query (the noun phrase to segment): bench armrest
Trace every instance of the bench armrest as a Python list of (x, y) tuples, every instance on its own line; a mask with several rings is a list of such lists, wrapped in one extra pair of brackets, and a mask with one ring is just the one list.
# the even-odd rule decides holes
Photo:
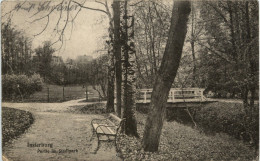
[(126, 120), (124, 117), (117, 126), (116, 133), (117, 136), (119, 130), (122, 125), (123, 127), (123, 124)]

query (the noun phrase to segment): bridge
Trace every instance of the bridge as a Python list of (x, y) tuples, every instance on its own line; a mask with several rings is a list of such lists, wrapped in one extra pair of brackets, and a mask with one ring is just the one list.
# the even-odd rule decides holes
[[(201, 88), (171, 88), (169, 92), (169, 94), (166, 107), (192, 107), (199, 106), (199, 105), (211, 102), (213, 101), (209, 101), (203, 94), (203, 93), (205, 89)], [(137, 97), (137, 101), (136, 102), (137, 106), (149, 106), (151, 99), (152, 89), (140, 89)]]

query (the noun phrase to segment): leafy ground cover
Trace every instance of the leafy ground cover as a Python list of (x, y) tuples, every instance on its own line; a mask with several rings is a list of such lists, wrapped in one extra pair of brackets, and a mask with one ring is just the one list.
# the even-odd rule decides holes
[[(236, 101), (229, 100), (229, 102), (215, 102), (202, 105), (198, 107), (190, 107), (189, 111), (191, 115), (187, 112), (187, 108), (168, 108), (167, 111), (166, 117), (168, 121), (175, 121), (182, 124), (194, 127), (194, 125), (203, 132), (211, 135), (215, 135), (217, 133), (225, 133), (237, 139), (242, 140), (254, 147), (256, 152), (258, 150), (259, 142), (259, 104), (255, 104), (255, 106), (252, 110), (252, 114), (246, 116), (245, 110), (243, 104)], [(138, 110), (143, 113), (147, 114), (149, 106), (141, 106)]]
[(34, 121), (32, 114), (29, 112), (11, 108), (3, 107), (2, 108), (2, 144), (3, 146), (9, 141), (17, 137), (25, 132), (30, 126)]
[(138, 123), (138, 132), (140, 135), (140, 139), (123, 135), (120, 136), (118, 145), (124, 159), (127, 160), (244, 160), (252, 160), (256, 158), (254, 151), (252, 148), (246, 146), (243, 142), (224, 134), (217, 134), (213, 136), (204, 134), (199, 131), (188, 126), (183, 125), (174, 121), (172, 122), (165, 122), (163, 127), (159, 149), (159, 151), (155, 153), (144, 152), (141, 146), (144, 129), (145, 122), (146, 118), (146, 114), (137, 113), (136, 115)]

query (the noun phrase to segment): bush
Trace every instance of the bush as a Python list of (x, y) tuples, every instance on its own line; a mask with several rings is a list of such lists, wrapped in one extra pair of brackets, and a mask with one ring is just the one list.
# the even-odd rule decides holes
[(235, 137), (235, 138), (243, 140), (252, 143), (257, 149), (259, 138), (259, 124), (258, 120), (259, 120), (258, 106), (255, 106), (255, 112), (253, 112), (251, 116), (247, 116), (245, 112), (244, 113), (243, 105), (238, 103), (237, 104), (233, 103), (213, 103), (201, 108), (201, 109), (196, 112), (195, 118), (194, 118), (197, 123), (205, 132), (209, 132), (218, 133), (223, 132)]
[(30, 77), (29, 77), (25, 75), (14, 75), (16, 74), (9, 75), (7, 74), (2, 76), (2, 90), (3, 98), (4, 100), (8, 100), (16, 98), (21, 98), (21, 96), (25, 98), (28, 97), (34, 93), (42, 90), (43, 84), (42, 78), (37, 74), (35, 74)]

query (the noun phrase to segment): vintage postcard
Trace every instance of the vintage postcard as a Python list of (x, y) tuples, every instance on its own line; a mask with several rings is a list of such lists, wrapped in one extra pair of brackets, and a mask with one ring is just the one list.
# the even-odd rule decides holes
[(34, 0), (3, 0), (1, 4), (1, 76), (2, 102), (1, 106), (2, 146), (2, 161), (31, 161), (136, 160), (259, 160), (259, 10), (259, 4), (257, 0), (198, 1), (194, 0)]

